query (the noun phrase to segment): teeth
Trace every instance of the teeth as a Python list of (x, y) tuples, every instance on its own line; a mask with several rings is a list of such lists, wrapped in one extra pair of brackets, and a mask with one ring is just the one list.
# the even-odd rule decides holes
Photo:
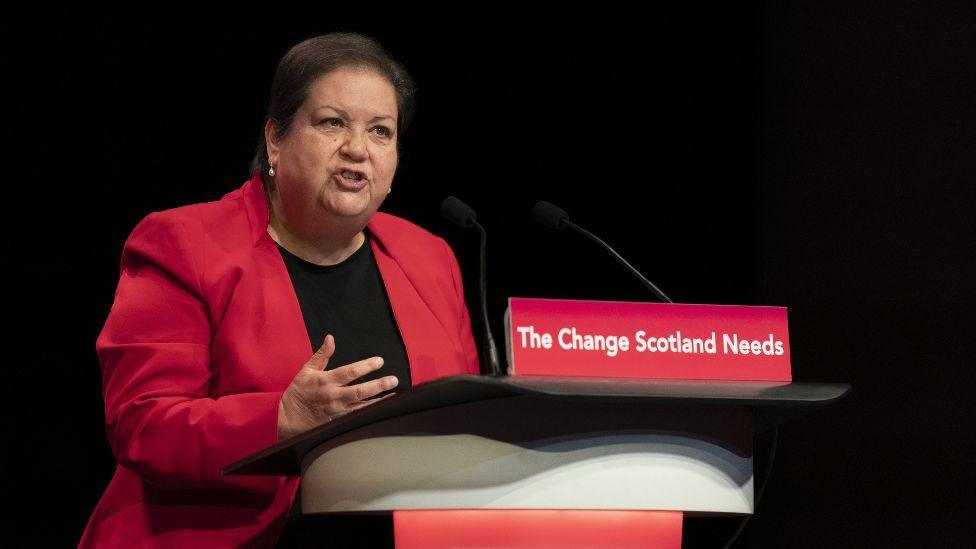
[(347, 171), (343, 171), (342, 176), (347, 179), (354, 180), (359, 180), (363, 177), (362, 176), (361, 174)]

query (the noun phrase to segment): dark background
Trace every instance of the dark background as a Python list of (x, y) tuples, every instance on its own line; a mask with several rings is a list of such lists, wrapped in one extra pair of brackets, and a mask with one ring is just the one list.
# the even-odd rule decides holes
[[(448, 238), (462, 263), (470, 306), (476, 312), (477, 239), (438, 217), (440, 199), (453, 193), (473, 206), (490, 232), (490, 311), (497, 335), (508, 296), (651, 300), (641, 285), (590, 242), (533, 225), (529, 210), (539, 198), (559, 203), (580, 224), (599, 233), (678, 302), (781, 305), (789, 307), (794, 380), (851, 382), (854, 392), (840, 404), (782, 427), (772, 481), (737, 547), (954, 546), (971, 538), (973, 386), (974, 176), (976, 172), (976, 17), (967, 4), (773, 2), (753, 5), (662, 7), (643, 13), (554, 13), (532, 17), (498, 8), (398, 14), (281, 13), (269, 6), (240, 21), (160, 14), (128, 19), (64, 11), (2, 22), (5, 101), (5, 199), (8, 332), (4, 475), (23, 515), (13, 529), (40, 544), (75, 545), (115, 466), (105, 436), (99, 371), (93, 345), (112, 301), (122, 243), (135, 224), (149, 212), (217, 198), (246, 181), (276, 62), (294, 42), (338, 29), (376, 36), (405, 65), (419, 83), (418, 110), (386, 209)], [(689, 520), (686, 546), (715, 546), (735, 529), (736, 519)]]

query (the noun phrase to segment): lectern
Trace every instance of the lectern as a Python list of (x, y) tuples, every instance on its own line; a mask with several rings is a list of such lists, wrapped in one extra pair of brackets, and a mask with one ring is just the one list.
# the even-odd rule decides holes
[(687, 514), (751, 514), (754, 508), (753, 435), (838, 400), (851, 389), (848, 384), (732, 381), (677, 381), (613, 378), (455, 375), (426, 383), (264, 450), (223, 468), (224, 475), (300, 475), (303, 514), (392, 512), (397, 547), (680, 547), (681, 519)]

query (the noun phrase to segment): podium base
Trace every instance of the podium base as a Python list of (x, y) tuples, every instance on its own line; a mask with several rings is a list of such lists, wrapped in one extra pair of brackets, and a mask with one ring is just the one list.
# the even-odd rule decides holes
[(565, 549), (600, 547), (680, 549), (683, 513), (674, 511), (618, 510), (531, 510), (481, 509), (475, 510), (398, 510), (393, 513), (395, 545), (397, 549), (425, 549), (491, 547), (518, 549), (536, 549), (558, 547)]

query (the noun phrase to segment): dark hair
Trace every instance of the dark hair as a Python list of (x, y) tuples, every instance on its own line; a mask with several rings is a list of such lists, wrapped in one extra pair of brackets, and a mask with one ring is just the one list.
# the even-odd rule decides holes
[[(287, 135), (297, 111), (307, 98), (309, 88), (319, 78), (335, 70), (346, 67), (368, 68), (375, 71), (389, 81), (394, 89), (398, 108), (397, 121), (397, 146), (413, 115), (415, 86), (413, 80), (403, 67), (375, 39), (355, 33), (331, 33), (304, 40), (291, 48), (279, 62), (272, 82), (265, 120), (272, 119), (275, 123), (275, 135), (279, 137)], [(266, 177), (269, 166), (263, 123), (250, 169), (252, 174), (257, 170), (265, 186), (269, 183)]]

